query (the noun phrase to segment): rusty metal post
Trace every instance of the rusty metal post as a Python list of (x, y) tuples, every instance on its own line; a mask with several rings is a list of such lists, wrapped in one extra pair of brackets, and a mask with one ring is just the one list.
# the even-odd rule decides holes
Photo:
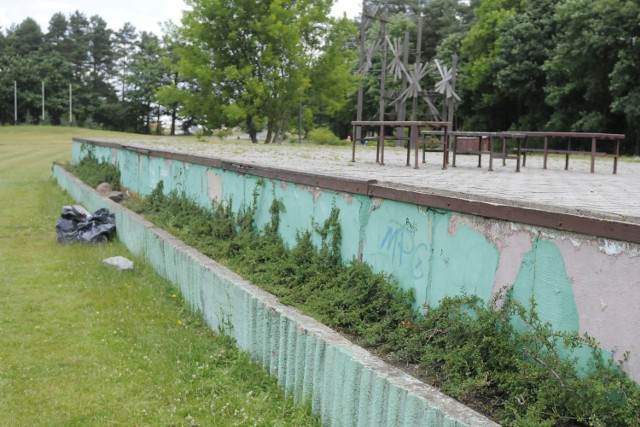
[(493, 170), (493, 136), (489, 136), (489, 142), (488, 140), (489, 148), (489, 167), (488, 171), (492, 172)]
[(443, 165), (442, 169), (445, 170), (447, 169), (447, 165), (449, 161), (448, 150), (450, 134), (448, 130), (448, 126), (444, 128), (443, 150), (444, 151), (443, 156)]
[(592, 138), (591, 149), (591, 165), (590, 172), (594, 174), (595, 166), (596, 146), (596, 137)]
[(355, 146), (357, 138), (355, 137), (356, 133), (356, 130), (357, 126), (353, 125), (352, 132), (353, 137), (352, 142), (352, 162), (355, 162)]
[(502, 161), (502, 166), (506, 166), (507, 150), (506, 138), (502, 137), (502, 153), (503, 154)]
[(452, 167), (457, 167), (456, 165), (457, 149), (458, 137), (456, 134), (453, 139), (453, 143), (452, 148), (453, 154)]
[(418, 147), (419, 149), (418, 138), (419, 128), (417, 125), (413, 124), (411, 127), (411, 143), (414, 148), (415, 152), (415, 164), (414, 169), (419, 169), (418, 160)]
[(516, 168), (516, 172), (520, 172), (521, 152), (522, 147), (521, 144), (522, 139), (517, 137), (516, 136), (517, 146), (517, 157)]

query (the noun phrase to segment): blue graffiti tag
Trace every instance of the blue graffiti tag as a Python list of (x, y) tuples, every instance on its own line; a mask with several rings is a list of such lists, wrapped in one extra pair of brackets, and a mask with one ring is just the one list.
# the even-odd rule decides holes
[(414, 279), (418, 279), (424, 276), (428, 258), (429, 258), (429, 248), (425, 243), (416, 244), (415, 239), (415, 235), (417, 231), (417, 227), (408, 220), (403, 224), (397, 224), (389, 225), (386, 234), (380, 244), (379, 249), (390, 257), (391, 263), (402, 269), (405, 269), (410, 272)]

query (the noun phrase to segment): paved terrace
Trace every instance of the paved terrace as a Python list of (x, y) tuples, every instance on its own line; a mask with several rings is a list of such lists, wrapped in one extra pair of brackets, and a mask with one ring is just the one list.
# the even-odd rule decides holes
[(458, 156), (457, 167), (442, 170), (442, 153), (427, 153), (427, 162), (418, 169), (406, 165), (406, 149), (386, 148), (384, 165), (377, 164), (375, 146), (356, 146), (356, 163), (351, 162), (351, 146), (336, 147), (290, 144), (255, 145), (247, 141), (188, 142), (179, 138), (175, 140), (113, 141), (121, 144), (216, 158), (241, 163), (279, 168), (318, 174), (363, 179), (373, 179), (398, 187), (411, 187), (416, 191), (458, 196), (468, 200), (495, 201), (508, 204), (610, 219), (625, 222), (640, 223), (640, 159), (625, 159), (619, 162), (617, 175), (612, 174), (613, 162), (611, 158), (596, 158), (595, 173), (590, 173), (590, 159), (586, 156), (574, 156), (570, 158), (569, 170), (564, 170), (565, 156), (550, 156), (547, 171), (542, 166), (542, 156), (527, 155), (526, 167), (519, 173), (515, 172), (515, 159), (506, 161), (506, 166), (502, 166), (502, 159), (494, 159), (494, 172), (488, 172), (488, 155), (483, 156), (483, 168), (477, 168), (478, 156)]

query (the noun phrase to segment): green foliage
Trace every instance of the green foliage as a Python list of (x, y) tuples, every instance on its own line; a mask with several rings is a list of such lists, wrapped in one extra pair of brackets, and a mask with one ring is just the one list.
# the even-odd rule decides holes
[[(497, 297), (488, 306), (476, 296), (464, 295), (443, 300), (439, 307), (427, 308), (425, 316), (407, 328), (406, 356), (416, 360), (429, 378), (444, 391), (454, 397), (465, 400), (472, 396), (481, 398), (473, 400), (483, 411), (493, 413), (504, 425), (525, 426), (543, 425), (554, 426), (574, 425), (611, 426), (630, 425), (640, 414), (640, 388), (623, 373), (610, 359), (606, 359), (593, 339), (573, 333), (553, 331), (549, 323), (541, 321), (535, 311), (535, 304), (529, 311), (516, 302), (507, 293), (499, 305)], [(580, 370), (574, 351), (591, 347), (592, 355), (587, 373)], [(501, 407), (499, 411), (493, 412), (497, 406)]]
[(293, 111), (309, 78), (309, 65), (312, 61), (314, 51), (322, 45), (331, 2), (327, 0), (315, 1), (233, 0), (225, 2), (193, 0), (190, 9), (184, 14), (179, 34), (184, 43), (178, 48), (181, 59), (177, 64), (177, 72), (196, 83), (189, 86), (185, 108), (201, 118), (208, 128), (217, 128), (223, 125), (233, 126), (244, 123), (253, 142), (257, 142), (256, 135), (264, 123), (277, 134)]
[(25, 56), (13, 56), (3, 55), (0, 51), (0, 67), (3, 71), (0, 75), (0, 123), (13, 122), (14, 118), (14, 81), (19, 95), (17, 109), (19, 123), (40, 123), (42, 112), (42, 84), (44, 80), (46, 95), (46, 118), (57, 125), (61, 118), (68, 109), (68, 89), (70, 68), (63, 57), (55, 52), (47, 52), (40, 50)]
[(554, 42), (556, 46), (552, 56), (545, 65), (549, 83), (546, 88), (548, 102), (554, 109), (550, 122), (551, 126), (577, 131), (605, 131), (612, 128), (618, 118), (609, 111), (613, 99), (607, 83), (618, 59), (618, 52), (627, 45), (627, 35), (629, 30), (640, 25), (637, 19), (630, 21), (621, 17), (625, 0), (606, 0), (595, 2), (584, 0), (567, 0), (557, 5), (555, 18), (558, 29)]
[(487, 0), (481, 2), (479, 7), (475, 11), (477, 19), (464, 38), (461, 43), (460, 79), (459, 85), (466, 101), (461, 106), (461, 114), (465, 121), (465, 128), (503, 130), (508, 127), (509, 115), (513, 108), (509, 101), (500, 96), (496, 86), (495, 75), (499, 68), (496, 63), (496, 58), (499, 54), (499, 41), (506, 23), (510, 22), (520, 11), (524, 2), (520, 0)]
[(231, 203), (219, 204), (213, 211), (199, 206), (191, 200), (174, 192), (164, 196), (161, 181), (139, 209), (149, 216), (153, 221), (175, 233), (188, 243), (199, 248), (203, 253), (226, 264), (257, 284), (282, 298), (284, 302), (300, 304), (302, 308), (326, 323), (363, 338), (368, 345), (381, 346), (395, 339), (398, 334), (394, 332), (402, 321), (415, 315), (411, 305), (413, 294), (402, 291), (384, 275), (372, 273), (368, 266), (354, 262), (343, 265), (340, 261), (341, 232), (338, 218), (339, 210), (334, 207), (324, 224), (315, 226), (315, 232), (320, 239), (319, 248), (314, 245), (312, 232), (300, 235), (294, 248), (288, 251), (277, 233), (283, 207), (282, 202), (275, 199), (270, 209), (271, 219), (262, 233), (256, 231), (254, 223), (256, 192), (253, 204), (234, 213)]
[[(378, 116), (379, 72), (370, 72), (360, 80), (355, 71), (358, 59), (358, 20), (329, 18), (330, 1), (248, 0), (215, 1), (195, 0), (179, 24), (165, 24), (162, 39), (127, 24), (114, 33), (100, 16), (89, 17), (78, 11), (70, 15), (54, 14), (45, 33), (31, 17), (0, 32), (0, 124), (13, 123), (13, 82), (18, 83), (18, 123), (40, 123), (42, 82), (46, 85), (46, 118), (55, 125), (64, 123), (68, 116), (69, 83), (73, 89), (73, 123), (99, 128), (150, 133), (163, 114), (171, 117), (171, 134), (179, 118), (185, 123), (199, 123), (210, 129), (241, 124), (255, 143), (259, 131), (266, 129), (267, 143), (298, 127), (301, 114), (304, 133), (317, 126), (328, 127), (342, 137), (348, 135), (356, 107), (355, 90), (360, 83), (365, 91), (363, 118)], [(435, 56), (446, 63), (456, 53), (459, 57), (457, 92), (463, 98), (457, 107), (456, 126), (474, 130), (566, 130), (626, 133), (628, 143), (621, 150), (640, 154), (640, 96), (638, 90), (640, 7), (636, 0), (434, 0), (390, 1), (372, 0), (366, 3), (370, 12), (379, 5), (390, 9), (387, 33), (392, 40), (410, 35), (409, 63), (416, 62), (417, 15), (425, 16), (420, 55), (421, 62), (432, 64)], [(366, 35), (371, 46), (381, 26), (375, 19)], [(440, 77), (433, 71), (421, 83), (424, 90), (432, 87)], [(399, 92), (401, 83), (390, 78), (385, 84), (389, 93)], [(381, 70), (381, 54), (372, 57), (372, 70)], [(427, 117), (431, 114), (422, 101), (417, 116)], [(441, 99), (435, 99), (436, 108), (441, 109)]]
[(495, 81), (496, 96), (509, 106), (504, 111), (504, 127), (507, 128), (515, 125), (517, 129), (542, 129), (548, 120), (550, 112), (545, 100), (544, 88), (546, 84), (546, 74), (542, 66), (549, 58), (554, 48), (553, 37), (556, 32), (554, 13), (555, 0), (528, 0), (523, 6), (521, 13), (514, 15), (503, 21), (499, 30), (500, 35), (496, 43), (496, 54), (492, 65)]
[(126, 97), (130, 104), (128, 113), (133, 117), (131, 121), (136, 132), (145, 133), (151, 133), (152, 114), (159, 114), (155, 106), (158, 101), (157, 88), (170, 83), (169, 77), (170, 71), (168, 65), (165, 60), (167, 53), (159, 38), (152, 33), (142, 32), (136, 44), (136, 50), (130, 54), (127, 73), (123, 78), (123, 83), (127, 88)]
[(92, 152), (90, 152), (75, 165), (68, 166), (68, 170), (90, 186), (94, 188), (104, 182), (109, 183), (114, 190), (118, 190), (120, 187), (120, 181), (121, 175), (117, 166), (105, 162), (101, 162), (96, 159)]
[[(6, 30), (6, 37), (2, 33), (3, 45), (0, 53), (0, 123), (13, 122), (13, 83), (16, 83), (18, 95), (18, 123), (28, 123), (41, 116), (42, 86), (44, 81), (46, 119), (56, 126), (68, 119), (70, 106), (76, 124), (117, 130), (132, 129), (149, 134), (152, 119), (157, 120), (163, 112), (157, 104), (155, 93), (156, 88), (166, 83), (168, 71), (164, 58), (167, 54), (154, 34), (145, 32), (138, 34), (130, 24), (126, 24), (120, 32), (114, 33), (99, 15), (88, 17), (77, 11), (67, 17), (61, 13), (54, 14), (50, 20), (48, 32), (44, 34), (36, 22), (30, 18)], [(170, 105), (174, 114), (177, 107)], [(69, 100), (71, 94), (72, 98), (71, 106)]]
[(500, 36), (500, 29), (504, 21), (516, 14), (521, 4), (521, 0), (488, 0), (482, 2), (476, 12), (477, 21), (471, 28), (463, 42), (462, 46), (466, 61), (463, 69), (466, 75), (465, 86), (470, 90), (477, 90), (491, 83), (491, 63), (496, 53), (496, 42)]
[(312, 143), (322, 145), (329, 145), (333, 146), (346, 145), (350, 144), (346, 141), (341, 141), (330, 129), (326, 128), (317, 128), (309, 131), (307, 137)]
[[(158, 225), (169, 229), (207, 255), (227, 265), (247, 279), (278, 296), (283, 303), (290, 304), (327, 325), (347, 334), (361, 344), (379, 352), (399, 363), (416, 365), (414, 371), (452, 396), (483, 411), (506, 425), (521, 426), (563, 426), (570, 425), (615, 426), (632, 425), (640, 416), (640, 389), (611, 360), (606, 358), (593, 339), (573, 333), (555, 331), (537, 317), (534, 304), (528, 310), (511, 298), (510, 293), (498, 295), (488, 306), (479, 297), (466, 295), (445, 298), (438, 307), (426, 307), (424, 316), (412, 309), (413, 295), (400, 289), (390, 277), (372, 272), (370, 266), (353, 260), (344, 264), (340, 258), (341, 234), (338, 209), (334, 206), (328, 218), (320, 225), (298, 235), (295, 245), (288, 250), (278, 234), (282, 202), (275, 199), (270, 209), (271, 220), (260, 233), (255, 227), (254, 218), (260, 185), (255, 188), (252, 205), (234, 212), (231, 203), (219, 204), (214, 211), (198, 206), (183, 195), (173, 192), (165, 197), (161, 182), (141, 207)], [(591, 348), (592, 356), (586, 373), (578, 368), (577, 351)]]
[(614, 113), (625, 115), (627, 140), (635, 142), (633, 149), (634, 156), (640, 155), (640, 89), (637, 83), (640, 79), (640, 69), (637, 65), (640, 61), (640, 44), (638, 40), (640, 36), (640, 3), (633, 1), (627, 1), (622, 3), (619, 11), (620, 15), (620, 21), (625, 27), (624, 33), (628, 34), (624, 45), (618, 53), (617, 61), (610, 75), (610, 88), (613, 98), (611, 108)]
[[(636, 89), (638, 45), (637, 40), (640, 35), (640, 5), (634, 0), (562, 0), (485, 0), (475, 10), (477, 20), (463, 38), (459, 86), (463, 99), (458, 113), (466, 129), (481, 129), (504, 130), (510, 128), (567, 131), (604, 132), (625, 133), (635, 146), (628, 144), (624, 149), (640, 153), (640, 133), (637, 123), (640, 97)], [(441, 45), (438, 50), (449, 51), (458, 34)]]
[[(0, 127), (0, 199), (8, 201), (0, 206), (0, 360), (0, 425), (5, 426), (196, 426), (319, 426), (308, 405), (296, 405), (283, 391), (265, 368), (251, 361), (251, 356), (235, 349), (231, 339), (215, 335), (198, 314), (192, 313), (175, 287), (159, 277), (145, 260), (132, 255), (122, 243), (116, 241), (103, 245), (61, 245), (56, 242), (54, 227), (62, 206), (76, 203), (51, 180), (50, 166), (54, 159), (66, 161), (71, 153), (71, 136), (105, 138), (115, 134), (46, 126)], [(125, 256), (135, 261), (135, 270), (123, 272), (104, 265), (102, 260), (116, 255)]]
[(224, 128), (222, 129), (218, 129), (214, 131), (213, 130), (213, 135), (220, 140), (222, 140), (232, 135), (233, 135), (233, 130)]
[(344, 18), (333, 21), (328, 31), (325, 43), (321, 47), (320, 53), (311, 66), (309, 74), (309, 87), (305, 89), (303, 104), (307, 107), (303, 119), (303, 127), (305, 131), (311, 130), (314, 121), (322, 124), (334, 121), (336, 116), (347, 107), (350, 100), (350, 96), (356, 92), (358, 82), (356, 77), (352, 71), (353, 65), (357, 59), (357, 50), (347, 48), (357, 35), (357, 28), (352, 21)]

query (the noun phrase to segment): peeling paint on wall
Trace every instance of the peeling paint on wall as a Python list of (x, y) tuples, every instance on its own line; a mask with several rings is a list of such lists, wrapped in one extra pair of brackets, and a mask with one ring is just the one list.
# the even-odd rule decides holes
[(626, 242), (617, 242), (609, 240), (604, 239), (602, 244), (599, 248), (600, 251), (608, 255), (613, 256), (617, 256), (623, 254), (632, 257), (636, 257), (640, 256), (640, 250), (637, 248), (631, 248), (630, 244)]
[(632, 355), (625, 368), (636, 381), (640, 380), (640, 345), (636, 331), (640, 329), (640, 273), (637, 259), (640, 255), (640, 245), (597, 238), (580, 234), (441, 210), (359, 194), (342, 193), (313, 186), (290, 183), (174, 160), (170, 161), (153, 158), (130, 151), (77, 143), (73, 145), (72, 158), (76, 162), (89, 152), (108, 161), (117, 163), (121, 169), (123, 186), (142, 195), (150, 194), (160, 179), (166, 180), (164, 190), (182, 189), (203, 206), (211, 206), (211, 201), (232, 202), (234, 211), (252, 202), (254, 190), (259, 189), (256, 223), (260, 228), (269, 222), (269, 208), (275, 199), (282, 201), (287, 210), (282, 213), (279, 231), (287, 245), (292, 246), (298, 234), (324, 222), (334, 206), (339, 209), (343, 236), (342, 257), (345, 262), (355, 258), (370, 263), (375, 271), (393, 275), (403, 289), (414, 288), (417, 309), (426, 302), (435, 305), (445, 297), (467, 293), (476, 294), (486, 301), (500, 289), (513, 285), (516, 298), (526, 306), (535, 298), (540, 316), (561, 330), (586, 332), (619, 354), (630, 351)]
[(449, 222), (451, 215), (434, 214), (439, 221), (434, 221), (433, 256), (431, 263), (432, 272), (430, 282), (430, 292), (427, 296), (428, 303), (436, 306), (444, 297), (465, 294), (476, 294), (486, 302), (490, 300), (494, 284), (499, 258), (499, 253), (495, 245), (489, 241), (480, 233), (465, 224), (458, 227), (454, 235), (449, 234)]
[(208, 169), (206, 172), (207, 196), (211, 201), (217, 205), (221, 202), (222, 198), (223, 189), (222, 184), (222, 178), (218, 175), (212, 170)]
[(577, 332), (579, 328), (578, 315), (569, 277), (567, 275), (563, 257), (557, 245), (551, 241), (538, 239), (534, 244), (531, 250), (523, 258), (518, 276), (513, 286), (513, 298), (529, 309), (533, 298), (537, 306), (537, 312), (541, 319), (550, 323), (555, 330), (562, 331)]

